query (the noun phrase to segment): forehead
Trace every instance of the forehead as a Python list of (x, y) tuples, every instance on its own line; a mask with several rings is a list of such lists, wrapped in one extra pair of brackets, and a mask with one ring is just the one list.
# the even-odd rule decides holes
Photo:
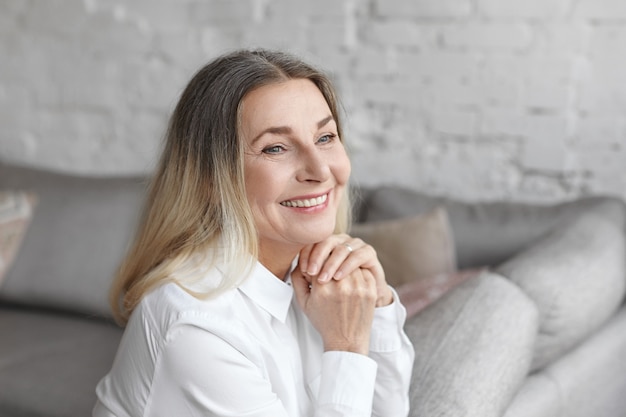
[(266, 85), (253, 90), (244, 97), (241, 104), (241, 117), (245, 128), (263, 127), (268, 124), (288, 124), (298, 118), (309, 118), (317, 122), (320, 117), (331, 115), (331, 111), (323, 95), (317, 86), (311, 81), (307, 79), (293, 79), (283, 82)]

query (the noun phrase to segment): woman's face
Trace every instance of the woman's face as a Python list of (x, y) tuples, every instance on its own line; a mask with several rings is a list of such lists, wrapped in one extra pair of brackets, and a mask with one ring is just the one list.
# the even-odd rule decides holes
[(321, 241), (333, 233), (339, 204), (350, 174), (350, 163), (343, 145), (338, 136), (336, 123), (320, 90), (310, 81), (303, 78), (260, 87), (244, 97), (241, 110), (241, 135), (247, 147), (244, 160), (246, 191), (258, 231), (261, 255), (273, 255), (298, 251), (305, 245)]

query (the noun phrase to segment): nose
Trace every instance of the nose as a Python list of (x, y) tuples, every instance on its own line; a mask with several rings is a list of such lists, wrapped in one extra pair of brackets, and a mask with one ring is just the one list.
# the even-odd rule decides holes
[(323, 182), (328, 180), (331, 171), (330, 168), (330, 162), (328, 159), (328, 155), (325, 155), (323, 151), (314, 146), (309, 148), (303, 149), (302, 148), (298, 155), (299, 161), (299, 168), (296, 177), (298, 181), (305, 182)]

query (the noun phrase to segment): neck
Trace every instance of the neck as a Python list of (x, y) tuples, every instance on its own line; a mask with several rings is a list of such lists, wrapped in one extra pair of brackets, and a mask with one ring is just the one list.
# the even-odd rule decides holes
[(281, 280), (285, 280), (288, 272), (290, 271), (293, 259), (297, 256), (301, 249), (292, 247), (286, 248), (283, 247), (279, 248), (273, 247), (269, 245), (259, 244), (259, 255), (258, 259), (260, 263)]

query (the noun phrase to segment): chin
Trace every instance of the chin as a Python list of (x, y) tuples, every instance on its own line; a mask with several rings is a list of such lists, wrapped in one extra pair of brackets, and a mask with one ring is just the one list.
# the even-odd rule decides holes
[(311, 235), (305, 240), (307, 241), (306, 245), (315, 244), (320, 242), (328, 238), (334, 234), (334, 228), (333, 228), (326, 232), (322, 232), (318, 231), (318, 232)]

